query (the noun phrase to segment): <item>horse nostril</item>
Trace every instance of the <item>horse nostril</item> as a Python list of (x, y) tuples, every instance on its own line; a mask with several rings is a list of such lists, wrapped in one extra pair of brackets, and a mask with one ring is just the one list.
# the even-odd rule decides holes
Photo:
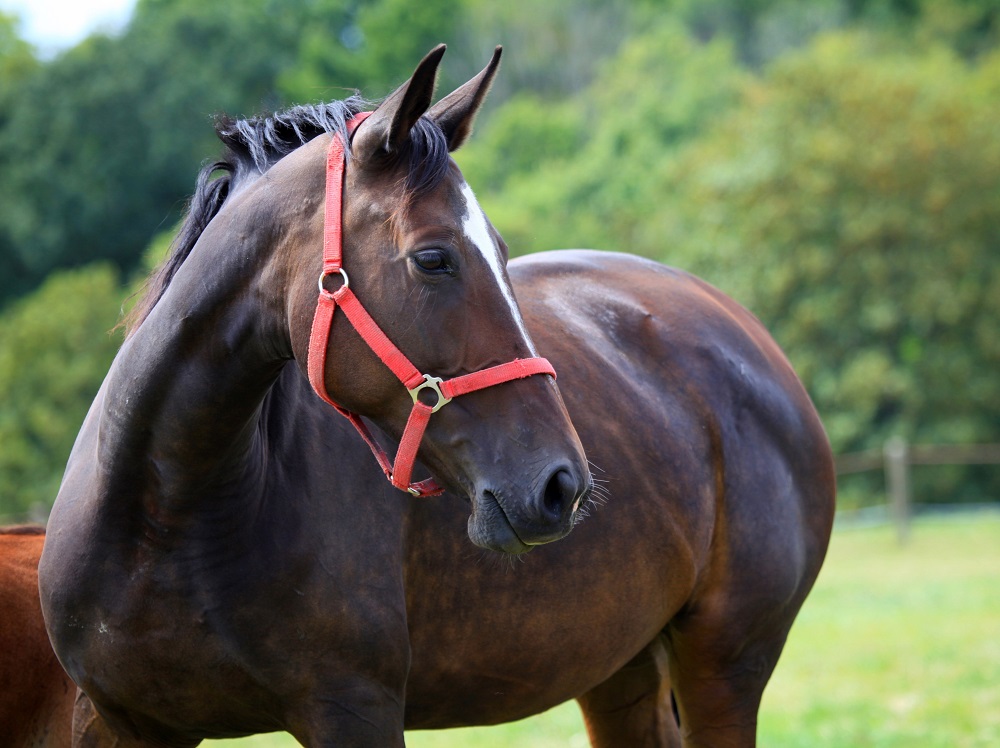
[(578, 483), (567, 469), (560, 468), (553, 473), (546, 486), (543, 495), (543, 509), (550, 518), (557, 521), (561, 519), (566, 508), (574, 504), (578, 493)]

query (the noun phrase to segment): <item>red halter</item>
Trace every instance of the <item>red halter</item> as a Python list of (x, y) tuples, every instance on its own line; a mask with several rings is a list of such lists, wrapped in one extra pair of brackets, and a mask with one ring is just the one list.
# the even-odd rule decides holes
[[(311, 331), (308, 354), (308, 375), (315, 392), (351, 422), (368, 445), (393, 486), (417, 496), (439, 495), (443, 490), (432, 478), (414, 484), (410, 480), (419, 445), (431, 415), (456, 397), (495, 385), (537, 374), (555, 375), (554, 367), (544, 358), (520, 359), (447, 380), (421, 373), (387, 337), (368, 313), (351, 289), (342, 261), (342, 196), (345, 164), (344, 153), (345, 145), (339, 134), (334, 133), (327, 155), (323, 270), (319, 280), (319, 295)], [(330, 398), (325, 385), (325, 363), (332, 322), (338, 304), (359, 334), (411, 394), (414, 404), (402, 436), (394, 466), (359, 415), (340, 406)], [(339, 289), (330, 294), (324, 287), (326, 276), (341, 274), (343, 282)], [(433, 405), (424, 404), (418, 396), (425, 388), (433, 391), (437, 398)], [(348, 132), (352, 132), (371, 113), (359, 113), (348, 122)]]

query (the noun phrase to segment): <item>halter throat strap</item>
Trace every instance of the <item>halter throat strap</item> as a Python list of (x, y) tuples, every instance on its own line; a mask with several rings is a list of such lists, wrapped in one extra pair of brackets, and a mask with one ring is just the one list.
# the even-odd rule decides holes
[[(327, 155), (323, 255), (323, 269), (319, 279), (319, 293), (310, 336), (307, 365), (309, 381), (317, 395), (350, 421), (370, 448), (383, 471), (393, 486), (417, 496), (439, 495), (444, 489), (431, 478), (413, 484), (410, 480), (420, 444), (431, 415), (456, 397), (499, 384), (539, 374), (555, 375), (554, 367), (544, 358), (519, 359), (447, 380), (421, 373), (387, 337), (350, 288), (350, 281), (343, 265), (343, 240), (342, 229), (345, 144), (339, 133), (334, 133)], [(401, 438), (394, 464), (359, 415), (337, 404), (327, 392), (325, 381), (326, 362), (332, 325), (338, 306), (361, 337), (411, 394), (414, 404)], [(354, 116), (347, 124), (349, 136), (372, 113), (364, 112)], [(341, 275), (342, 283), (336, 291), (327, 291), (324, 281), (332, 275)]]

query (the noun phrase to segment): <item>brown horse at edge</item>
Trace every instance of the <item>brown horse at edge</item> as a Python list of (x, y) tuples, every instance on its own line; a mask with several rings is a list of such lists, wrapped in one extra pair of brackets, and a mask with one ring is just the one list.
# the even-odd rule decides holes
[(0, 657), (0, 743), (7, 748), (67, 748), (71, 743), (71, 725), (77, 689), (60, 665), (52, 649), (43, 623), (38, 594), (37, 568), (44, 541), (43, 527), (25, 526), (0, 527)]
[[(509, 722), (576, 698), (594, 746), (751, 746), (755, 741), (757, 709), (795, 616), (819, 572), (833, 520), (834, 474), (828, 442), (810, 400), (778, 347), (754, 317), (720, 292), (685, 273), (627, 255), (581, 251), (544, 253), (506, 264), (506, 249), (447, 153), (462, 144), (497, 67), (498, 55), (479, 76), (429, 109), (440, 48), (354, 132), (344, 190), (344, 257), (351, 262), (350, 284), (390, 339), (423, 370), (450, 377), (520, 357), (545, 355), (560, 377), (535, 376), (458, 398), (432, 417), (419, 452), (422, 463), (449, 490), (442, 498), (414, 498), (389, 486), (353, 429), (313, 394), (304, 371), (324, 223), (324, 158), (331, 137), (359, 107), (344, 102), (331, 123), (299, 110), (278, 119), (237, 123), (222, 132), (231, 152), (215, 182), (205, 171), (180, 239), (81, 429), (52, 515), (40, 572), (43, 612), (58, 658), (82, 690), (75, 718), (75, 746), (193, 746), (203, 739), (286, 729), (305, 746), (402, 746), (404, 730)], [(412, 402), (359, 336), (338, 316), (327, 356), (326, 387), (337, 402), (371, 420), (392, 440), (399, 439)]]

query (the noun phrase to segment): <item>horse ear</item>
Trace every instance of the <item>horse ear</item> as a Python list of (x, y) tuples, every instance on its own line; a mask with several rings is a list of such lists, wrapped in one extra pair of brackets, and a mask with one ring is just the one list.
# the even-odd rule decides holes
[(429, 112), (429, 116), (437, 122), (446, 135), (449, 151), (455, 151), (463, 144), (471, 133), (473, 123), (476, 115), (489, 90), (499, 66), (502, 50), (502, 46), (497, 46), (490, 62), (477, 76), (434, 105)]
[(432, 100), (439, 65), (447, 47), (442, 43), (429, 52), (419, 64), (410, 79), (385, 99), (360, 127), (352, 142), (352, 153), (364, 159), (397, 151), (407, 140), (411, 129), (427, 110)]

